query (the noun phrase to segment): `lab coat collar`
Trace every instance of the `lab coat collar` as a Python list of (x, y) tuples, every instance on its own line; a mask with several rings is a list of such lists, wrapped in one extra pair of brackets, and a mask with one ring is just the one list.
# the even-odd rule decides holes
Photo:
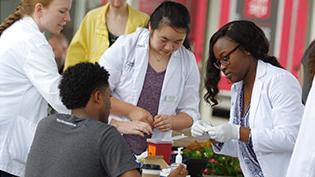
[[(251, 127), (254, 127), (255, 117), (259, 101), (260, 101), (261, 95), (261, 90), (263, 86), (263, 82), (262, 80), (265, 75), (266, 75), (267, 69), (267, 63), (264, 62), (258, 59), (256, 71), (255, 82), (253, 88), (251, 99), (250, 111), (250, 116), (254, 118), (249, 119)], [(243, 83), (243, 81), (239, 81), (239, 82), (233, 84), (232, 89), (233, 92), (237, 94), (235, 95), (240, 95)], [(235, 102), (236, 99), (235, 97), (232, 101), (232, 105), (234, 101)]]
[(40, 32), (39, 26), (37, 24), (33, 18), (29, 16), (26, 16), (22, 18), (21, 21), (22, 23), (26, 23), (27, 24), (37, 31), (38, 31), (43, 34), (44, 34), (44, 32)]
[[(180, 57), (179, 55), (179, 51), (180, 49), (174, 51), (171, 56), (166, 71), (165, 76), (171, 76), (175, 74), (175, 72), (178, 72), (178, 69), (184, 64), (180, 61), (185, 59), (184, 57)], [(162, 88), (162, 91), (163, 93), (166, 88), (166, 87), (170, 85), (171, 77), (165, 77)]]
[(255, 122), (256, 114), (258, 109), (257, 108), (259, 104), (261, 96), (261, 91), (264, 83), (262, 79), (266, 75), (267, 69), (267, 63), (264, 62), (260, 60), (258, 60), (256, 71), (255, 82), (253, 88), (251, 99), (250, 114), (251, 118), (252, 117), (249, 121), (250, 124), (252, 128), (255, 127)]
[[(148, 64), (149, 37), (149, 33), (147, 29), (142, 28), (138, 28), (140, 29), (137, 29), (136, 33), (139, 33), (136, 45), (135, 54), (135, 61), (134, 66), (140, 68), (135, 69), (135, 75), (137, 79), (136, 78), (135, 87), (135, 92), (136, 97), (135, 101), (137, 101), (139, 99), (140, 95), (143, 85)], [(137, 102), (133, 103), (136, 104), (136, 103)]]
[(265, 75), (266, 73), (267, 65), (268, 64), (260, 60), (259, 61), (258, 59), (256, 72), (256, 76), (255, 80), (259, 79)]
[(144, 28), (139, 28), (138, 27), (137, 32), (140, 31), (139, 33), (140, 33), (138, 41), (136, 45), (138, 46), (136, 47), (144, 47), (148, 48), (149, 47), (149, 43), (150, 33), (148, 29)]

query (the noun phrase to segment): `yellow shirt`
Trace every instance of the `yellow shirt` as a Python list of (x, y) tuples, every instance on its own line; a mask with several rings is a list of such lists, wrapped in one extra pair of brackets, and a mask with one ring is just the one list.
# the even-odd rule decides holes
[[(78, 30), (72, 40), (69, 46), (66, 57), (64, 70), (69, 67), (81, 62), (92, 62), (94, 63), (98, 61), (104, 52), (109, 46), (108, 30), (106, 26), (106, 14), (110, 5), (106, 3), (106, 5), (90, 11), (84, 18), (80, 25)], [(148, 24), (149, 17), (145, 14), (136, 10), (128, 5), (128, 18), (125, 31), (125, 35), (133, 32), (139, 27), (144, 27)]]

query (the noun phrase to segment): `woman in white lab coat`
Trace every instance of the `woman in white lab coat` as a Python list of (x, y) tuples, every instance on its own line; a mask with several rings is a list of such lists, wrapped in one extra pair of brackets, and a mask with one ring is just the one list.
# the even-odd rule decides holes
[(220, 70), (233, 84), (231, 90), (231, 101), (230, 122), (216, 126), (213, 126), (200, 122), (193, 125), (192, 132), (193, 136), (207, 135), (216, 142), (213, 147), (215, 152), (237, 157), (239, 158), (242, 171), (245, 177), (285, 177), (297, 135), (303, 111), (303, 106), (301, 100), (301, 88), (296, 78), (286, 70), (282, 69), (276, 58), (268, 55), (269, 47), (269, 43), (265, 35), (261, 29), (252, 22), (248, 21), (234, 21), (225, 25), (216, 32), (210, 40), (210, 45), (209, 58), (207, 62), (207, 69), (205, 86), (207, 90), (205, 100), (213, 105), (217, 104), (218, 83), (220, 78)]
[[(111, 124), (117, 127), (119, 131), (123, 133), (128, 144), (135, 154), (139, 154), (146, 150), (146, 140), (152, 132), (152, 138), (171, 139), (171, 130), (179, 130), (190, 127), (195, 119), (199, 119), (199, 86), (200, 78), (198, 69), (194, 55), (189, 49), (187, 38), (189, 32), (190, 18), (188, 10), (182, 5), (176, 2), (168, 1), (161, 4), (153, 13), (150, 18), (149, 25), (149, 29), (142, 28), (129, 35), (121, 36), (104, 54), (100, 60), (100, 65), (104, 66), (110, 73), (109, 81), (112, 92), (112, 104), (111, 117), (116, 116), (112, 119)], [(127, 134), (136, 134), (134, 135), (125, 135)]]
[(43, 33), (47, 31), (54, 33), (59, 33), (70, 19), (69, 12), (72, 0), (23, 0), (14, 13), (1, 23), (0, 28), (0, 176), (23, 176), (26, 161), (30, 146), (32, 142), (36, 127), (39, 120), (47, 116), (48, 103), (59, 112), (65, 113), (69, 112), (63, 105), (59, 97), (59, 91), (58, 86), (60, 77), (54, 57), (53, 51)]
[(314, 136), (315, 128), (314, 129), (315, 121), (315, 111), (314, 107), (315, 103), (315, 81), (314, 77), (315, 71), (315, 40), (309, 46), (306, 52), (306, 56), (307, 56), (306, 60), (308, 61), (307, 66), (308, 70), (307, 70), (310, 81), (305, 81), (310, 83), (311, 87), (306, 100), (305, 108), (299, 132), (294, 149), (290, 163), (288, 168), (287, 177), (295, 177), (299, 176), (308, 177), (315, 177), (315, 140)]

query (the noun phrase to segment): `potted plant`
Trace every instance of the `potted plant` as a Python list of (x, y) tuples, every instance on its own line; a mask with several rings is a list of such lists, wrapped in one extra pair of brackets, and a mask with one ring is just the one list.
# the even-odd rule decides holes
[(185, 148), (183, 152), (184, 162), (186, 161), (188, 173), (193, 177), (199, 177), (203, 175), (216, 176), (226, 176), (243, 177), (242, 173), (240, 168), (238, 159), (231, 157), (214, 153), (212, 149), (210, 141), (206, 141), (202, 142), (195, 141), (189, 145)]

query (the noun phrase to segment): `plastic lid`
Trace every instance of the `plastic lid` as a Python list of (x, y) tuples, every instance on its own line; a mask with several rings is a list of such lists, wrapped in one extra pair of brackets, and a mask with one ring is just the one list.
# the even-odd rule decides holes
[(142, 167), (142, 169), (146, 169), (157, 170), (161, 170), (160, 165), (152, 164), (144, 164)]
[(158, 144), (170, 144), (171, 145), (172, 144), (172, 140), (160, 139), (155, 139), (149, 138), (151, 139), (147, 139), (148, 144), (149, 143)]

